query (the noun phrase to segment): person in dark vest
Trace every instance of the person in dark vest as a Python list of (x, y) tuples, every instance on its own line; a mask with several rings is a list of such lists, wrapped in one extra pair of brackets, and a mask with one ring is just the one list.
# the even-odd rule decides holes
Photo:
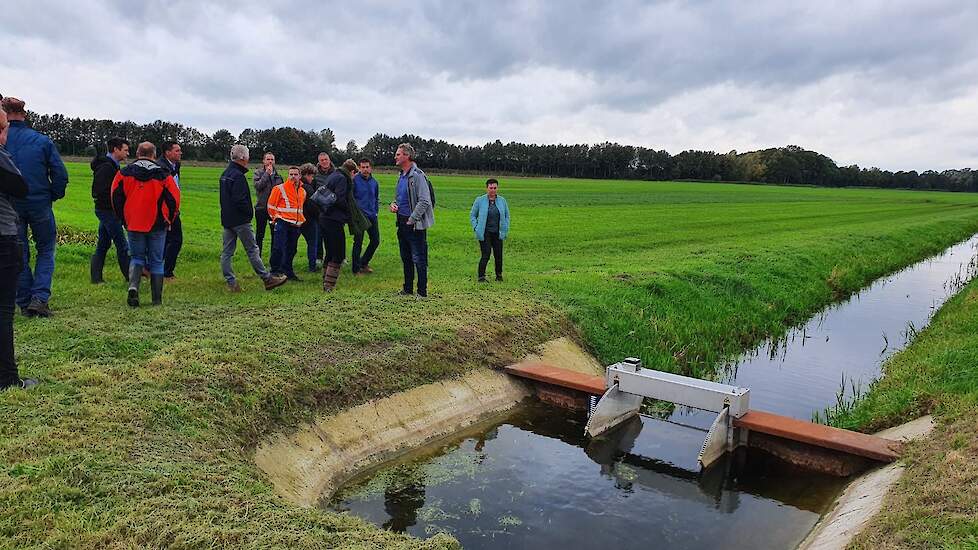
[(319, 209), (312, 198), (318, 188), (319, 184), (315, 178), (317, 171), (316, 167), (310, 163), (306, 163), (299, 166), (301, 184), (306, 193), (306, 199), (304, 205), (305, 222), (301, 228), (301, 234), (306, 242), (308, 269), (309, 273), (318, 273), (322, 240), (318, 221)]
[(139, 288), (144, 267), (149, 270), (153, 305), (162, 305), (164, 273), (164, 253), (166, 236), (178, 215), (180, 202), (180, 192), (171, 173), (155, 162), (156, 148), (152, 143), (144, 142), (137, 147), (136, 160), (119, 171), (112, 184), (111, 196), (113, 209), (128, 230), (130, 255), (129, 286), (127, 302), (132, 307), (139, 307)]
[(121, 222), (112, 209), (111, 196), (111, 184), (121, 167), (120, 163), (128, 158), (130, 145), (125, 139), (114, 137), (107, 141), (107, 154), (99, 154), (90, 163), (93, 174), (91, 194), (94, 200), (96, 217), (99, 221), (96, 248), (90, 262), (90, 279), (92, 284), (104, 283), (103, 270), (108, 251), (114, 243), (119, 267), (124, 279), (128, 280), (129, 264), (129, 255), (127, 239)]
[[(166, 241), (164, 253), (164, 277), (169, 280), (173, 280), (175, 276), (174, 272), (179, 254), (182, 248), (183, 240), (182, 222), (178, 212), (176, 217), (165, 237)], [(178, 189), (181, 185), (180, 176), (182, 149), (178, 143), (170, 141), (164, 143), (162, 149), (163, 153), (158, 162), (159, 165), (169, 171)]]
[(14, 205), (14, 199), (24, 199), (28, 194), (29, 188), (19, 169), (14, 164), (12, 158), (4, 147), (7, 141), (9, 127), (5, 113), (0, 109), (0, 391), (10, 388), (30, 389), (39, 383), (34, 379), (20, 377), (16, 361), (14, 346), (14, 327), (15, 301), (17, 290), (17, 280), (23, 268), (22, 244), (20, 240), (18, 215)]
[(486, 183), (487, 193), (476, 198), (470, 212), (470, 222), (480, 247), (481, 255), (477, 273), (479, 282), (486, 282), (486, 270), (490, 255), (494, 257), (495, 276), (497, 281), (503, 281), (503, 242), (508, 234), (510, 222), (510, 214), (507, 201), (498, 194), (498, 183), (497, 179), (489, 178)]
[[(256, 195), (255, 212), (255, 233), (260, 255), (263, 249), (264, 235), (271, 222), (267, 207), (267, 202), (273, 188), (284, 181), (277, 172), (275, 166), (276, 157), (272, 152), (265, 152), (262, 159), (262, 167), (256, 170), (253, 176)], [(274, 233), (270, 231), (270, 240), (274, 239)]]

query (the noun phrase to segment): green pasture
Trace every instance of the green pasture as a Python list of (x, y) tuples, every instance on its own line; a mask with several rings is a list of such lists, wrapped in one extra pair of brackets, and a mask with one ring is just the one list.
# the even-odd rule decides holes
[[(270, 432), (289, 429), (305, 418), (486, 365), (506, 365), (546, 339), (566, 335), (579, 339), (604, 362), (634, 354), (653, 367), (708, 377), (716, 363), (789, 326), (879, 276), (927, 256), (978, 231), (978, 195), (945, 193), (689, 183), (504, 178), (499, 190), (510, 202), (513, 222), (506, 248), (506, 282), (481, 284), (474, 281), (478, 250), (467, 220), (472, 199), (484, 191), (484, 178), (436, 176), (436, 225), (429, 233), (431, 298), (422, 301), (396, 296), (401, 276), (392, 216), (381, 209), (382, 243), (369, 277), (353, 278), (346, 267), (334, 294), (322, 293), (318, 275), (296, 269), (304, 280), (265, 293), (239, 250), (234, 264), (245, 293), (227, 294), (219, 269), (220, 231), (217, 190), (218, 168), (184, 168), (182, 213), (186, 238), (175, 281), (166, 286), (163, 308), (125, 306), (125, 285), (108, 260), (105, 285), (88, 284), (88, 262), (97, 225), (89, 195), (91, 175), (86, 164), (71, 164), (68, 195), (55, 209), (64, 242), (59, 248), (50, 320), (18, 318), (15, 331), (21, 374), (41, 377), (43, 385), (34, 391), (0, 393), (0, 520), (0, 546), (210, 548), (443, 546), (454, 544), (448, 537), (419, 542), (379, 530), (359, 519), (291, 506), (277, 497), (250, 459), (255, 442)], [(393, 196), (394, 175), (379, 175), (383, 204)], [(304, 267), (304, 242), (300, 240), (297, 267)]]

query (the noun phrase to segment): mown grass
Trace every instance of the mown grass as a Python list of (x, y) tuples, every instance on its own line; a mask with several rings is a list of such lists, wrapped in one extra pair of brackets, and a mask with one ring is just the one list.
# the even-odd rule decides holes
[[(72, 163), (68, 197), (55, 207), (63, 230), (50, 320), (17, 319), (16, 332), (21, 371), (45, 382), (35, 391), (0, 394), (0, 542), (4, 547), (367, 547), (452, 545), (447, 537), (421, 542), (379, 530), (355, 518), (292, 507), (276, 496), (251, 461), (252, 447), (264, 434), (293, 427), (305, 418), (486, 365), (506, 364), (548, 338), (566, 334), (582, 339), (604, 362), (635, 354), (652, 366), (709, 377), (714, 363), (806, 317), (835, 298), (978, 231), (978, 195), (697, 184), (515, 179), (503, 181), (502, 190), (514, 211), (505, 282), (479, 286), (474, 280), (477, 247), (468, 227), (468, 208), (485, 181), (475, 177), (437, 177), (437, 225), (430, 233), (432, 299), (420, 302), (396, 297), (400, 275), (393, 224), (382, 217), (383, 242), (370, 278), (355, 279), (344, 272), (337, 293), (323, 295), (316, 275), (269, 293), (260, 290), (240, 251), (235, 265), (246, 292), (227, 295), (219, 269), (220, 229), (216, 190), (219, 168), (186, 168), (183, 175), (185, 244), (174, 284), (167, 284), (163, 308), (126, 308), (125, 286), (107, 262), (108, 285), (91, 286), (86, 279), (96, 221), (92, 213), (87, 166)], [(379, 177), (385, 200), (394, 188), (392, 175)]]

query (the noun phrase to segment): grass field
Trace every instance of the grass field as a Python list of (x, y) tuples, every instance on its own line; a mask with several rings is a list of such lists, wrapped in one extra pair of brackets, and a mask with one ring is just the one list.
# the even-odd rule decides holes
[[(713, 364), (810, 315), (830, 301), (978, 231), (978, 195), (713, 184), (504, 179), (500, 191), (509, 200), (514, 220), (506, 251), (506, 283), (476, 284), (478, 249), (466, 220), (472, 199), (483, 191), (482, 178), (437, 176), (436, 227), (429, 232), (431, 300), (397, 298), (401, 275), (392, 222), (382, 214), (382, 242), (371, 277), (354, 279), (346, 270), (334, 294), (322, 294), (317, 274), (272, 292), (261, 291), (240, 250), (234, 264), (245, 293), (227, 294), (218, 264), (221, 231), (217, 206), (217, 168), (186, 168), (183, 177), (185, 243), (175, 282), (166, 286), (163, 308), (127, 308), (124, 283), (107, 262), (107, 285), (90, 286), (87, 271), (95, 230), (88, 166), (72, 163), (68, 197), (55, 206), (65, 243), (59, 247), (51, 320), (17, 319), (16, 334), (21, 374), (40, 376), (44, 385), (32, 392), (5, 392), (0, 398), (0, 540), (4, 547), (335, 547), (451, 545), (449, 538), (419, 542), (379, 530), (355, 518), (291, 507), (275, 496), (250, 459), (254, 443), (270, 431), (288, 429), (302, 419), (482, 366), (506, 364), (544, 340), (564, 334), (580, 339), (605, 362), (636, 354), (652, 367), (709, 377)], [(381, 175), (382, 203), (392, 196), (393, 176)]]

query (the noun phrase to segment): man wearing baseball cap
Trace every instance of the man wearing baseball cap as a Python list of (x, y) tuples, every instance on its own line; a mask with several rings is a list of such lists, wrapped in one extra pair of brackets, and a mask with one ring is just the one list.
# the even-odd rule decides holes
[[(64, 197), (68, 180), (68, 174), (55, 145), (51, 139), (27, 126), (25, 102), (15, 97), (4, 97), (0, 104), (9, 121), (6, 149), (28, 185), (27, 197), (15, 199), (15, 206), (19, 219), (19, 235), (23, 249), (24, 266), (18, 281), (16, 302), (26, 316), (48, 317), (52, 314), (48, 304), (50, 297), (55, 264), (56, 224), (52, 206), (53, 202)], [(27, 239), (28, 227), (33, 237), (36, 249), (36, 262), (32, 271), (30, 261), (30, 245)]]

